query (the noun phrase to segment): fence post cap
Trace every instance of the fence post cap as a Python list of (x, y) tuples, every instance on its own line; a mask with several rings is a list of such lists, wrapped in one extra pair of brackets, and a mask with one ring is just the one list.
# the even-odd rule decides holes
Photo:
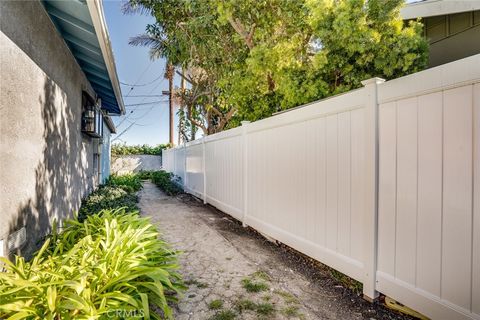
[(371, 84), (379, 84), (385, 82), (385, 79), (377, 77), (373, 77), (375, 78), (372, 78), (361, 81), (362, 85), (365, 86)]

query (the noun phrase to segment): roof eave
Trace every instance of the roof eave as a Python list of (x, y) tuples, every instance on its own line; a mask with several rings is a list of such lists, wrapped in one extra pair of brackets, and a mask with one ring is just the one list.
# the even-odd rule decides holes
[(114, 124), (113, 121), (110, 116), (106, 115), (103, 117), (105, 122), (111, 133), (115, 134), (116, 133), (116, 129)]
[(471, 11), (480, 10), (480, 1), (456, 0), (425, 0), (427, 1), (422, 1), (410, 3), (406, 5), (401, 9), (401, 13), (402, 19), (406, 20), (420, 18), (458, 13)]
[(100, 46), (102, 52), (109, 76), (115, 95), (118, 105), (120, 108), (120, 115), (125, 115), (125, 108), (121, 92), (120, 85), (118, 78), (113, 54), (103, 11), (103, 7), (100, 0), (87, 0), (87, 5)]

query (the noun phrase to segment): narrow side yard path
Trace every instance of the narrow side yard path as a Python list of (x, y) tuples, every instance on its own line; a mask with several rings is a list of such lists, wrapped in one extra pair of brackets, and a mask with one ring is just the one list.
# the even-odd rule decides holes
[(266, 240), (255, 233), (244, 228), (231, 218), (215, 209), (205, 205), (188, 195), (173, 197), (165, 195), (151, 182), (144, 182), (144, 186), (140, 193), (140, 206), (142, 215), (151, 216), (153, 223), (157, 224), (165, 239), (175, 248), (184, 252), (180, 257), (181, 271), (188, 288), (175, 310), (175, 318), (181, 320), (188, 319), (195, 320), (212, 319), (216, 320), (245, 319), (410, 319), (391, 311), (378, 304), (369, 304), (332, 277), (326, 268), (314, 268), (305, 263), (305, 259), (285, 248), (280, 247)]

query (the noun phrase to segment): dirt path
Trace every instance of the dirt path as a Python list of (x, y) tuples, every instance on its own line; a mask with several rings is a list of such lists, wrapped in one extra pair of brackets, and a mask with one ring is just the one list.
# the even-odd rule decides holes
[(189, 288), (182, 298), (175, 311), (176, 319), (213, 319), (217, 320), (240, 319), (409, 319), (386, 309), (381, 305), (367, 303), (351, 290), (331, 276), (331, 272), (326, 268), (310, 266), (306, 259), (288, 249), (269, 242), (252, 231), (242, 228), (240, 224), (212, 207), (206, 206), (192, 197), (185, 195), (174, 197), (165, 196), (156, 186), (146, 181), (140, 195), (140, 207), (143, 215), (151, 216), (153, 222), (159, 226), (164, 238), (176, 248), (183, 251), (180, 260), (182, 267), (181, 271)]

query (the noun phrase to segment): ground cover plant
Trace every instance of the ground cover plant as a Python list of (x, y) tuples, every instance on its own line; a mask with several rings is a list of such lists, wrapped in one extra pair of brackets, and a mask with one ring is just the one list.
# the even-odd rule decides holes
[(109, 209), (124, 208), (128, 211), (134, 211), (138, 209), (137, 202), (138, 204), (138, 196), (133, 192), (129, 192), (120, 186), (104, 185), (106, 186), (101, 186), (82, 201), (82, 204), (78, 215), (80, 221), (90, 214), (98, 212), (104, 209)]
[(162, 170), (160, 171), (155, 171), (151, 173), (151, 181), (155, 184), (163, 191), (167, 194), (170, 195), (176, 195), (183, 192), (183, 189), (180, 187), (179, 182), (175, 181), (175, 176), (171, 173)]
[[(147, 218), (142, 218), (135, 212), (129, 213), (122, 209), (104, 210), (86, 217), (85, 221), (72, 220), (66, 221), (66, 228), (59, 234), (52, 234), (32, 260), (27, 262), (23, 257), (16, 257), (15, 263), (4, 259), (5, 272), (0, 272), (0, 318), (23, 319), (112, 319), (138, 317), (148, 319), (172, 318), (172, 311), (167, 303), (176, 301), (176, 295), (184, 289), (177, 272), (177, 252), (170, 250), (167, 244), (160, 240), (156, 229)], [(160, 308), (161, 314), (154, 312), (155, 308)]]
[(140, 176), (136, 174), (129, 174), (117, 175), (113, 174), (107, 179), (106, 184), (106, 185), (113, 186), (118, 186), (124, 189), (128, 192), (136, 192), (140, 190), (142, 186)]

